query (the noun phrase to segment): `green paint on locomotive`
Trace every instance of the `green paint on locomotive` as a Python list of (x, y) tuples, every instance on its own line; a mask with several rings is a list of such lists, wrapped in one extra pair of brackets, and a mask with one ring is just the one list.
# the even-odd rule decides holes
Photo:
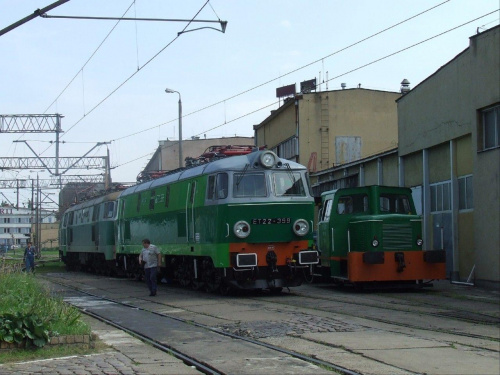
[[(143, 271), (137, 260), (142, 247), (142, 239), (147, 238), (158, 247), (168, 265), (176, 263), (179, 279), (184, 283), (191, 282), (190, 270), (180, 266), (187, 256), (201, 262), (187, 262), (200, 272), (197, 277), (216, 289), (219, 281), (212, 272), (208, 257), (216, 268), (229, 268), (227, 276), (238, 287), (275, 288), (300, 285), (303, 271), (317, 262), (317, 252), (312, 250), (312, 234), (314, 203), (305, 167), (294, 162), (280, 159), (269, 150), (224, 159), (190, 168), (174, 171), (160, 178), (129, 187), (124, 191), (82, 203), (67, 210), (61, 229), (61, 238), (67, 238), (61, 245), (62, 255), (72, 254), (70, 261), (91, 270), (99, 270), (98, 259), (93, 254), (102, 255), (111, 268), (117, 272), (138, 275)], [(103, 214), (112, 202), (114, 210), (112, 215)], [(99, 206), (103, 211), (94, 218)], [(233, 267), (239, 267), (238, 272), (234, 274)], [(255, 274), (259, 277), (248, 282)], [(227, 273), (220, 271), (219, 276)]]
[[(120, 197), (118, 205), (120, 209), (117, 222), (118, 248), (119, 253), (138, 254), (142, 248), (140, 244), (143, 238), (149, 238), (160, 250), (162, 254), (181, 256), (207, 256), (211, 258), (215, 267), (230, 267), (229, 247), (230, 243), (260, 243), (289, 242), (293, 240), (308, 240), (309, 246), (312, 246), (312, 230), (305, 236), (300, 238), (293, 233), (292, 226), (298, 218), (307, 219), (311, 226), (314, 213), (314, 203), (312, 198), (299, 202), (282, 201), (277, 203), (275, 199), (258, 202), (236, 202), (208, 205), (206, 200), (207, 174), (198, 177), (158, 186)], [(259, 223), (251, 226), (251, 234), (243, 239), (236, 237), (233, 231), (234, 224), (240, 220)], [(267, 219), (275, 219), (273, 224), (262, 223)]]
[(115, 257), (115, 250), (114, 221), (116, 213), (116, 199), (119, 193), (115, 192), (108, 195), (83, 202), (70, 208), (64, 213), (59, 230), (60, 239), (60, 253), (64, 258), (70, 253), (102, 254), (105, 260), (113, 260)]
[(410, 189), (401, 187), (375, 186), (345, 188), (322, 193), (322, 205), (318, 225), (318, 240), (322, 268), (329, 268), (331, 276), (346, 277), (347, 268), (346, 259), (349, 252), (371, 252), (422, 251), (422, 246), (417, 245), (417, 240), (421, 239), (421, 217), (416, 212)]

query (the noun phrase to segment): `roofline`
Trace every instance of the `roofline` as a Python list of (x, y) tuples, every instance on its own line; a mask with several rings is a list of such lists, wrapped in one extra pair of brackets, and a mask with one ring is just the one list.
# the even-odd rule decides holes
[(396, 100), (396, 102), (398, 102), (404, 98), (409, 95), (424, 83), (436, 75), (443, 69), (459, 58), (460, 56), (464, 54), (469, 50), (470, 50), (471, 45), (470, 40), (471, 40), (488, 33), (500, 27), (500, 25), (491, 28), (484, 31), (484, 32), (476, 34), (470, 37), (469, 38), (469, 46), (459, 53), (452, 59), (450, 60), (439, 68), (432, 74), (427, 77), (407, 93)]
[(359, 90), (367, 91), (388, 93), (401, 95), (401, 93), (397, 91), (393, 91), (381, 90), (366, 88), (355, 87), (353, 88), (339, 89), (333, 90), (314, 92), (302, 93), (298, 93), (291, 97), (285, 98), (284, 104), (279, 107), (275, 110), (271, 110), (271, 114), (267, 117), (260, 123), (253, 126), (253, 131), (257, 130), (269, 122), (276, 117), (287, 108), (292, 105), (294, 101), (303, 99), (304, 95), (310, 95), (326, 93), (332, 93)]
[(379, 153), (360, 159), (337, 166), (319, 171), (320, 172), (310, 173), (310, 176), (319, 177), (320, 175), (329, 173), (347, 168), (377, 159), (381, 157), (386, 156), (393, 154), (398, 154), (398, 147)]

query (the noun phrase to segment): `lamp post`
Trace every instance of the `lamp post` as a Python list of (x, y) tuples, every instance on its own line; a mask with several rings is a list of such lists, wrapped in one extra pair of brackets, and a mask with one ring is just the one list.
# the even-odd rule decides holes
[(181, 95), (178, 91), (166, 88), (165, 91), (167, 93), (177, 93), (179, 96), (178, 106), (178, 110), (179, 114), (178, 113), (179, 139), (178, 143), (179, 145), (179, 168), (183, 168), (182, 147), (182, 108)]

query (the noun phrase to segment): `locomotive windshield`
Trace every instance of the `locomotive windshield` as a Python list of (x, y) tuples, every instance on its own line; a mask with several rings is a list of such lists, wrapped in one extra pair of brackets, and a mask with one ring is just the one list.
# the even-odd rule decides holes
[(234, 178), (233, 192), (233, 196), (238, 198), (241, 197), (267, 197), (267, 187), (264, 173), (235, 173)]
[(408, 196), (404, 195), (394, 194), (380, 194), (380, 211), (385, 213), (389, 213), (410, 214), (411, 212), (411, 205)]
[(303, 184), (300, 173), (296, 172), (277, 172), (272, 174), (275, 195), (278, 197), (285, 196), (306, 196), (306, 191)]

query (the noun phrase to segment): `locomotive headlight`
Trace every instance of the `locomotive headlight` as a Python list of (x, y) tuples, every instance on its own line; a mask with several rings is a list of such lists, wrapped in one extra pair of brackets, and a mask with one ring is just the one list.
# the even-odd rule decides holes
[(305, 236), (309, 231), (309, 224), (306, 220), (302, 219), (299, 219), (295, 221), (293, 225), (293, 230), (296, 235), (301, 236)]
[(239, 238), (247, 238), (250, 233), (250, 225), (245, 221), (239, 221), (234, 225), (233, 230), (235, 235)]
[(264, 151), (260, 156), (260, 161), (262, 165), (266, 168), (270, 168), (274, 166), (277, 160), (277, 157), (273, 152), (269, 151)]
[(420, 238), (419, 237), (416, 241), (417, 246), (422, 246), (423, 242), (424, 241)]
[(379, 244), (379, 242), (375, 237), (372, 241), (372, 245), (373, 247), (377, 247)]

